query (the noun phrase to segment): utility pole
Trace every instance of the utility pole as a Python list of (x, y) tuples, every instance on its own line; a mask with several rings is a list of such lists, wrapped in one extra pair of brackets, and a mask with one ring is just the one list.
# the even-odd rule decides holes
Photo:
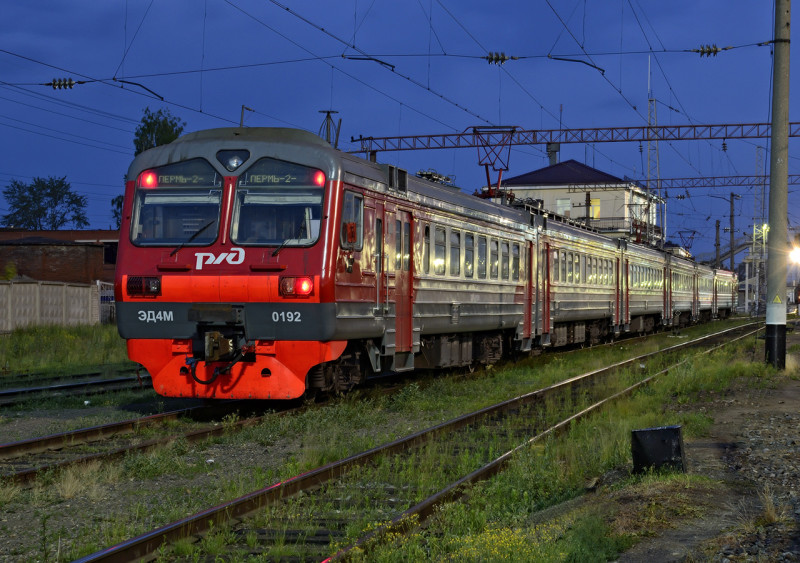
[(740, 196), (731, 192), (730, 197), (730, 251), (729, 270), (733, 272), (734, 270), (734, 246), (735, 242), (734, 231), (734, 199), (740, 199)]
[(715, 244), (715, 257), (714, 268), (720, 268), (720, 220), (716, 220), (716, 226), (715, 224), (716, 229)]
[(768, 240), (766, 334), (765, 343), (765, 359), (777, 369), (785, 370), (786, 338), (786, 295), (787, 249), (788, 167), (790, 24), (791, 0), (775, 0), (775, 19), (771, 140), (769, 210), (769, 227), (770, 235)]

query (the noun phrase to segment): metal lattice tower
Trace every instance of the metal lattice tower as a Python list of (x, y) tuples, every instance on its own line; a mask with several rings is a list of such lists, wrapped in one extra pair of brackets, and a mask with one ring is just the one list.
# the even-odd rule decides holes
[[(659, 151), (657, 139), (651, 139), (648, 134), (647, 147), (647, 183), (648, 191), (656, 194), (663, 202), (660, 177)], [(652, 128), (657, 128), (657, 117), (656, 100), (652, 96), (652, 92), (648, 92), (649, 96), (648, 101), (648, 126)], [(666, 203), (660, 203), (658, 213), (662, 230), (662, 233), (660, 246), (663, 246), (663, 242), (666, 238), (665, 211)], [(650, 225), (650, 214), (648, 209), (648, 225)]]

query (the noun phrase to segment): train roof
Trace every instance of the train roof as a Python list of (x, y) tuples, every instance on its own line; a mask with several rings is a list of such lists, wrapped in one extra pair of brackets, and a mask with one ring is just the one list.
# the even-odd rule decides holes
[(137, 155), (129, 167), (127, 177), (129, 181), (133, 180), (144, 170), (198, 157), (204, 158), (222, 174), (228, 175), (216, 157), (218, 150), (228, 150), (247, 149), (258, 153), (258, 157), (267, 156), (283, 160), (308, 163), (324, 170), (330, 177), (335, 169), (339, 151), (315, 134), (302, 130), (290, 128), (269, 128), (265, 127), (245, 128), (230, 127), (202, 130), (183, 135), (171, 143), (150, 149)]

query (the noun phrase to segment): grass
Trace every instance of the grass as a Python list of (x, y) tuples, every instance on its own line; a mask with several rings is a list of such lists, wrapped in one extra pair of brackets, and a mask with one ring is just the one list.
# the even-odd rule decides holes
[(0, 335), (0, 357), (2, 361), (0, 368), (0, 376), (21, 373), (76, 373), (102, 365), (115, 364), (121, 369), (135, 365), (128, 360), (125, 342), (118, 334), (115, 325), (84, 325), (67, 327), (51, 325), (45, 325), (17, 329), (7, 334)]
[[(217, 456), (215, 464), (207, 465), (207, 447), (177, 443), (156, 452), (126, 458), (116, 478), (120, 485), (129, 483), (130, 492), (110, 512), (96, 515), (92, 525), (71, 530), (69, 536), (82, 539), (60, 549), (64, 557), (75, 558), (220, 502), (476, 409), (617, 360), (629, 345), (621, 342), (614, 346), (574, 352), (566, 358), (546, 356), (523, 361), (508, 368), (422, 378), (390, 398), (364, 389), (291, 417), (268, 417), (263, 424), (214, 442), (227, 454)], [(534, 542), (539, 552), (518, 551), (519, 557), (542, 552), (542, 560), (577, 560), (584, 555), (581, 546), (592, 545), (604, 525), (611, 551), (620, 549), (638, 537), (631, 533), (615, 533), (610, 516), (602, 512), (568, 512), (546, 524), (536, 520), (536, 512), (582, 496), (586, 481), (630, 463), (630, 429), (682, 423), (685, 435), (702, 435), (712, 422), (707, 416), (664, 411), (665, 405), (682, 405), (714, 396), (739, 376), (759, 385), (770, 385), (774, 378), (769, 369), (761, 369), (762, 354), (752, 353), (752, 342), (738, 345), (736, 353), (722, 352), (715, 369), (707, 358), (670, 373), (654, 385), (586, 420), (572, 425), (566, 439), (549, 439), (524, 451), (503, 474), (470, 490), (467, 500), (444, 508), (437, 516), (437, 531), (400, 539), (369, 554), (369, 560), (456, 560), (461, 547), (471, 546), (467, 560), (491, 560), (498, 541), (505, 536), (513, 547), (525, 541)], [(10, 492), (6, 505), (30, 505), (44, 512), (59, 512), (58, 497), (50, 489)], [(435, 452), (416, 467), (397, 468), (415, 476), (426, 488), (436, 484)], [(241, 455), (228, 462), (228, 453), (239, 450), (253, 453), (251, 462)], [(637, 351), (656, 348), (659, 344), (635, 344)], [(677, 343), (667, 335), (660, 336), (661, 346)], [(197, 557), (197, 546), (188, 549), (190, 559)], [(474, 460), (461, 460), (467, 470)], [(703, 328), (683, 331), (690, 336)], [(378, 522), (361, 522), (361, 528)], [(77, 492), (75, 500), (89, 494)]]
[[(710, 356), (706, 355), (661, 378), (649, 387), (572, 426), (564, 438), (551, 438), (526, 450), (516, 457), (505, 472), (473, 488), (467, 501), (446, 506), (436, 515), (434, 524), (425, 531), (375, 547), (364, 559), (371, 561), (401, 561), (422, 556), (421, 560), (602, 561), (615, 558), (616, 554), (645, 535), (668, 526), (675, 520), (687, 520), (704, 514), (703, 496), (713, 494), (719, 485), (699, 477), (672, 473), (625, 478), (613, 494), (633, 497), (626, 513), (603, 508), (615, 505), (608, 496), (589, 504), (590, 510), (570, 508), (569, 500), (582, 498), (586, 481), (614, 469), (630, 465), (630, 430), (637, 428), (681, 424), (686, 437), (701, 436), (709, 430), (710, 418), (696, 414), (687, 415), (667, 409), (668, 404), (683, 405), (712, 398), (732, 384), (746, 380), (749, 385), (760, 387), (774, 384), (777, 373), (762, 363), (750, 363), (753, 342), (737, 343)], [(547, 518), (545, 525), (537, 521), (536, 514), (545, 509), (555, 510), (556, 517)], [(779, 518), (780, 510), (772, 510), (767, 503), (762, 519)], [(543, 525), (548, 534), (540, 533)]]

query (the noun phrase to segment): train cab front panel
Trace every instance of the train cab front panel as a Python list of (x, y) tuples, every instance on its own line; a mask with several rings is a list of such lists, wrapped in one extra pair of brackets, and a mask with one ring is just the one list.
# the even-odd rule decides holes
[(119, 332), (128, 342), (129, 358), (143, 365), (151, 375), (155, 390), (162, 395), (186, 397), (284, 399), (299, 397), (306, 391), (306, 375), (315, 365), (338, 359), (347, 343), (335, 339), (336, 317), (331, 280), (326, 278), (331, 253), (325, 250), (335, 231), (328, 217), (336, 217), (336, 166), (329, 161), (305, 157), (301, 149), (274, 156), (258, 144), (232, 141), (209, 143), (196, 138), (194, 143), (183, 142), (183, 151), (155, 149), (135, 160), (128, 177), (115, 288)]

